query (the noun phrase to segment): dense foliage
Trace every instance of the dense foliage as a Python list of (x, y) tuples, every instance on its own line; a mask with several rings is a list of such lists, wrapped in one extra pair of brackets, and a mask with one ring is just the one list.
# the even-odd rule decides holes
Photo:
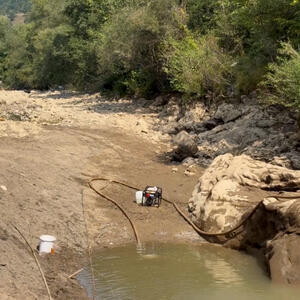
[(9, 18), (13, 19), (16, 13), (26, 13), (30, 8), (30, 0), (0, 0), (0, 15), (4, 15), (9, 17)]
[[(215, 99), (232, 97), (259, 89), (264, 99), (270, 102), (281, 103), (295, 110), (299, 110), (299, 62), (300, 30), (300, 0), (128, 0), (32, 0), (32, 7), (27, 17), (26, 24), (14, 25), (5, 17), (0, 17), (0, 79), (8, 86), (14, 88), (32, 88), (45, 89), (58, 85), (64, 85), (82, 89), (94, 90), (105, 89), (119, 94), (123, 93), (148, 96), (160, 92), (178, 92), (197, 99), (210, 95)], [(12, 0), (5, 3), (16, 3)]]
[(278, 58), (276, 63), (269, 64), (269, 71), (265, 76), (265, 80), (261, 82), (261, 86), (265, 88), (265, 93), (262, 93), (267, 101), (273, 104), (275, 103), (279, 103), (287, 107), (294, 108), (296, 109), (300, 107), (300, 53), (296, 51), (288, 44), (283, 44), (283, 47), (280, 53), (282, 56)]

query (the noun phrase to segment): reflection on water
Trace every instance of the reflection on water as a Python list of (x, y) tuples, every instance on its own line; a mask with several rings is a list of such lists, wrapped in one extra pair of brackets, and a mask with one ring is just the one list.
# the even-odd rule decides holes
[[(96, 254), (93, 260), (95, 270), (97, 299), (117, 299), (150, 300), (154, 299), (169, 300), (219, 299), (242, 300), (255, 299), (290, 300), (299, 299), (300, 291), (290, 288), (282, 287), (272, 284), (252, 257), (235, 251), (216, 246), (204, 244), (199, 246), (164, 244), (153, 243), (137, 248), (133, 245), (112, 249), (107, 249)], [(78, 278), (91, 294), (92, 288), (90, 271), (87, 267)]]
[(238, 284), (242, 284), (242, 280), (239, 275), (235, 270), (232, 265), (221, 259), (217, 259), (214, 261), (208, 260), (204, 261), (204, 265), (206, 268), (209, 274), (212, 275), (213, 279), (217, 282), (223, 283), (226, 284), (232, 284), (236, 285)]

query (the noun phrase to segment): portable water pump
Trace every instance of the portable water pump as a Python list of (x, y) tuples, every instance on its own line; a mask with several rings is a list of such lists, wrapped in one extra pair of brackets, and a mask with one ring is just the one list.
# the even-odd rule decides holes
[(154, 186), (148, 186), (143, 190), (145, 191), (140, 191), (136, 192), (136, 200), (137, 204), (139, 204), (143, 206), (155, 206), (159, 207), (161, 203), (162, 197), (162, 188)]

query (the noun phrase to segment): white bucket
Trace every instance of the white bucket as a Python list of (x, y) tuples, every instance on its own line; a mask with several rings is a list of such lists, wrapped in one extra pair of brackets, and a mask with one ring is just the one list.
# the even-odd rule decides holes
[(138, 204), (142, 204), (143, 200), (143, 191), (137, 191), (136, 194), (136, 203)]
[(53, 248), (54, 244), (54, 243), (56, 240), (57, 239), (53, 236), (49, 235), (44, 235), (40, 236), (39, 253), (50, 253), (52, 248)]

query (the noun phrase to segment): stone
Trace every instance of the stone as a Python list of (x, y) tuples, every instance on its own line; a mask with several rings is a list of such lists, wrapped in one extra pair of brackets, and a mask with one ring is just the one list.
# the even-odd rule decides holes
[(215, 120), (216, 119), (222, 120), (225, 124), (226, 123), (233, 121), (234, 121), (242, 116), (245, 112), (239, 107), (232, 104), (222, 103), (218, 108), (214, 116)]
[(292, 167), (291, 162), (287, 157), (281, 157), (275, 156), (271, 162), (272, 164), (283, 167), (287, 168), (291, 168)]
[(173, 135), (174, 134), (178, 133), (178, 131), (176, 126), (177, 125), (173, 123), (169, 123), (167, 124), (163, 126), (162, 125), (161, 131), (162, 133), (167, 134)]
[(153, 101), (152, 105), (157, 107), (165, 105), (167, 101), (161, 96), (157, 96), (159, 97), (156, 97), (154, 103)]
[(255, 160), (246, 155), (237, 156), (235, 157), (231, 154), (225, 154), (216, 158), (200, 179), (189, 202), (189, 205), (194, 221), (202, 224), (205, 228), (215, 230), (223, 230), (231, 226), (231, 222), (226, 222), (225, 218), (221, 218), (217, 221), (214, 212), (217, 203), (224, 205), (225, 211), (223, 217), (226, 215), (236, 218), (241, 217), (241, 211), (234, 206), (237, 204), (247, 204), (248, 207), (262, 200), (262, 198), (258, 199), (250, 199), (251, 193), (247, 191), (249, 187), (259, 190), (282, 190), (286, 189), (288, 190), (300, 188), (300, 171), (296, 171)]
[(300, 170), (300, 155), (298, 150), (298, 152), (294, 151), (289, 152), (291, 153), (286, 154), (286, 155), (289, 159), (291, 163), (292, 168), (296, 170)]
[(187, 110), (183, 112), (183, 114), (178, 122), (181, 124), (192, 123), (193, 123), (205, 120), (206, 114), (206, 110), (203, 104), (201, 103), (197, 103), (193, 106), (191, 107)]
[(192, 157), (189, 157), (185, 158), (182, 162), (182, 164), (189, 167), (194, 165), (195, 163), (195, 159)]
[(187, 176), (193, 176), (197, 173), (191, 171), (191, 170), (188, 169), (184, 171), (184, 174)]
[[(218, 126), (219, 125), (224, 124), (224, 122), (220, 119), (213, 118), (211, 119), (204, 122), (203, 121), (200, 128), (200, 126), (198, 124), (198, 128), (197, 127), (197, 124), (196, 127), (198, 129), (198, 132), (199, 132), (199, 128), (201, 133), (202, 132), (207, 130), (211, 130)], [(202, 130), (201, 131), (201, 126), (203, 129), (204, 127), (204, 130)]]
[[(270, 267), (272, 277), (275, 281), (300, 284), (299, 270), (300, 266), (300, 261), (297, 250), (300, 246), (300, 236), (291, 238), (291, 235), (282, 239), (288, 233), (300, 232), (300, 171), (294, 170), (255, 160), (246, 155), (234, 156), (229, 153), (216, 158), (200, 178), (191, 198), (188, 207), (192, 221), (200, 228), (207, 232), (222, 232), (232, 229), (238, 224), (256, 208), (255, 212), (244, 226), (237, 236), (229, 239), (224, 236), (215, 236), (208, 240), (221, 243), (228, 247), (245, 250), (253, 248), (264, 249), (269, 253), (265, 258)], [(290, 259), (293, 263), (282, 268)], [(285, 191), (284, 194), (274, 191)], [(276, 259), (271, 258), (276, 254)]]
[(3, 185), (0, 186), (0, 187), (3, 191), (7, 191), (7, 187)]
[(135, 102), (136, 103), (140, 106), (142, 107), (146, 107), (151, 104), (150, 101), (146, 100), (148, 99), (142, 98), (138, 98), (140, 99), (136, 99)]
[(177, 161), (181, 161), (188, 157), (192, 157), (196, 155), (198, 151), (198, 148), (196, 143), (192, 137), (185, 131), (182, 131), (176, 135), (173, 140), (173, 142), (178, 146), (175, 150), (173, 155), (175, 160)]
[(256, 126), (262, 128), (268, 128), (274, 126), (276, 124), (276, 120), (268, 119), (262, 119), (264, 120), (259, 120), (256, 122)]
[(274, 282), (282, 284), (286, 284), (299, 285), (300, 281), (300, 251), (299, 253), (300, 245), (300, 235), (296, 233), (286, 234), (276, 239), (269, 244), (267, 250), (267, 256), (269, 260), (269, 266), (271, 277)]

